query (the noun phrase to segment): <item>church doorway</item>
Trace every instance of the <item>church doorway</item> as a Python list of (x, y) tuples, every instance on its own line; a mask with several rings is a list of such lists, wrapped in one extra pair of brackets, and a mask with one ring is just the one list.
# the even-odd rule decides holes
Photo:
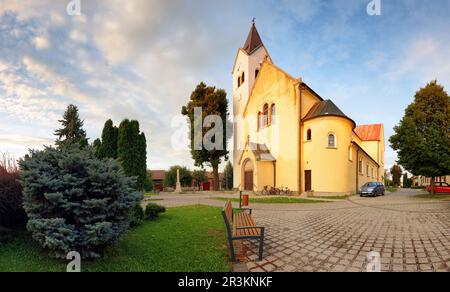
[(244, 190), (247, 191), (253, 191), (254, 189), (254, 179), (253, 181), (254, 175), (254, 166), (252, 161), (251, 160), (247, 160), (244, 165)]

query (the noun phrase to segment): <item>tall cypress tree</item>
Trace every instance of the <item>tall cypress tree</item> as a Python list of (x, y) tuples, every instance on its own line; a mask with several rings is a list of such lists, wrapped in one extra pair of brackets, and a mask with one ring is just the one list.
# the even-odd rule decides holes
[(112, 120), (108, 120), (105, 124), (103, 129), (102, 136), (102, 141), (101, 145), (99, 149), (99, 158), (110, 158), (117, 159), (118, 137), (118, 128), (113, 125), (113, 121)]
[(137, 178), (136, 188), (140, 190), (144, 189), (146, 178), (148, 180), (146, 162), (146, 139), (144, 133), (140, 133), (139, 124), (137, 121), (130, 121), (127, 119), (120, 124), (118, 132), (118, 142), (117, 155), (119, 160), (122, 164), (123, 169), (128, 176), (135, 177)]
[(88, 140), (86, 137), (86, 133), (83, 127), (84, 122), (79, 118), (78, 109), (75, 105), (69, 105), (66, 111), (63, 116), (63, 119), (58, 121), (62, 124), (62, 128), (55, 131), (54, 135), (58, 137), (56, 141), (56, 145), (60, 148), (67, 146), (78, 144), (82, 149), (88, 145)]

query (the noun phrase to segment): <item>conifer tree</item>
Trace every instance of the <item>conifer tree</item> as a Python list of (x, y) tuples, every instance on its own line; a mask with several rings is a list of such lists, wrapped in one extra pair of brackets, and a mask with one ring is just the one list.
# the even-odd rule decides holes
[(126, 174), (131, 177), (136, 177), (136, 189), (143, 190), (148, 178), (146, 160), (146, 139), (144, 133), (140, 133), (139, 124), (137, 121), (130, 121), (127, 119), (120, 124), (118, 132), (118, 149), (117, 151), (118, 159), (121, 163)]
[(81, 149), (77, 147), (64, 147), (60, 149), (48, 148), (42, 151), (31, 151), (20, 163), (24, 206), (29, 218), (27, 226), (33, 237), (53, 258), (65, 258), (68, 252), (73, 251), (80, 252), (83, 259), (99, 257), (105, 248), (117, 242), (121, 235), (125, 233), (130, 224), (132, 210), (142, 201), (142, 193), (133, 192), (134, 180), (124, 175), (121, 166), (116, 160), (110, 159), (101, 160), (96, 158), (91, 148)]
[(99, 149), (99, 158), (108, 158), (117, 159), (118, 137), (118, 128), (113, 125), (113, 121), (112, 120), (108, 120), (105, 124), (103, 129), (102, 136), (102, 141), (101, 146)]
[(88, 146), (88, 140), (86, 137), (86, 133), (83, 127), (84, 122), (79, 118), (78, 109), (75, 105), (69, 105), (63, 116), (63, 119), (58, 121), (63, 125), (61, 129), (56, 130), (54, 134), (58, 137), (56, 143), (57, 147), (61, 148), (72, 145), (78, 145), (82, 148)]

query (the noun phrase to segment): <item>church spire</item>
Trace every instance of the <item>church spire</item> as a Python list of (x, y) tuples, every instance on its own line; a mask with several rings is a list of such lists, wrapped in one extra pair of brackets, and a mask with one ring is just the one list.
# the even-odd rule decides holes
[(255, 17), (252, 22), (252, 26), (246, 41), (243, 47), (243, 51), (244, 49), (248, 55), (250, 55), (256, 50), (262, 46), (263, 46), (263, 43), (259, 34), (257, 30), (255, 22)]

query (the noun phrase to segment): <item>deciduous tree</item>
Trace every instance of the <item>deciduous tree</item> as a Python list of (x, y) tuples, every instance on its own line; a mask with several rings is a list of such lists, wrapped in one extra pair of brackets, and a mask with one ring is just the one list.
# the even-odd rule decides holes
[(450, 174), (450, 97), (441, 85), (436, 81), (432, 81), (416, 93), (414, 102), (407, 107), (405, 114), (399, 125), (394, 128), (395, 133), (390, 139), (391, 147), (398, 152), (398, 163), (411, 173), (416, 176), (420, 175), (432, 178), (431, 183), (431, 190), (434, 195), (435, 178)]
[[(209, 87), (202, 81), (192, 93), (188, 104), (182, 108), (182, 114), (187, 116), (190, 124), (191, 154), (195, 162), (195, 166), (204, 168), (205, 164), (213, 168), (214, 181), (213, 190), (219, 190), (219, 174), (218, 169), (223, 160), (228, 160), (227, 141), (231, 134), (226, 131), (228, 120), (228, 101), (224, 90), (213, 87)], [(209, 127), (203, 127), (199, 129), (195, 122), (195, 108), (201, 108), (202, 113), (201, 122), (207, 117), (215, 116), (220, 117), (222, 124), (220, 129), (217, 129), (218, 125), (214, 124)], [(210, 134), (209, 132), (212, 128), (219, 130), (222, 135), (214, 135), (211, 140), (215, 143), (220, 142), (220, 149), (214, 148), (209, 150), (204, 144), (199, 145), (195, 142), (203, 141), (206, 135)], [(216, 139), (222, 139), (218, 142)]]

